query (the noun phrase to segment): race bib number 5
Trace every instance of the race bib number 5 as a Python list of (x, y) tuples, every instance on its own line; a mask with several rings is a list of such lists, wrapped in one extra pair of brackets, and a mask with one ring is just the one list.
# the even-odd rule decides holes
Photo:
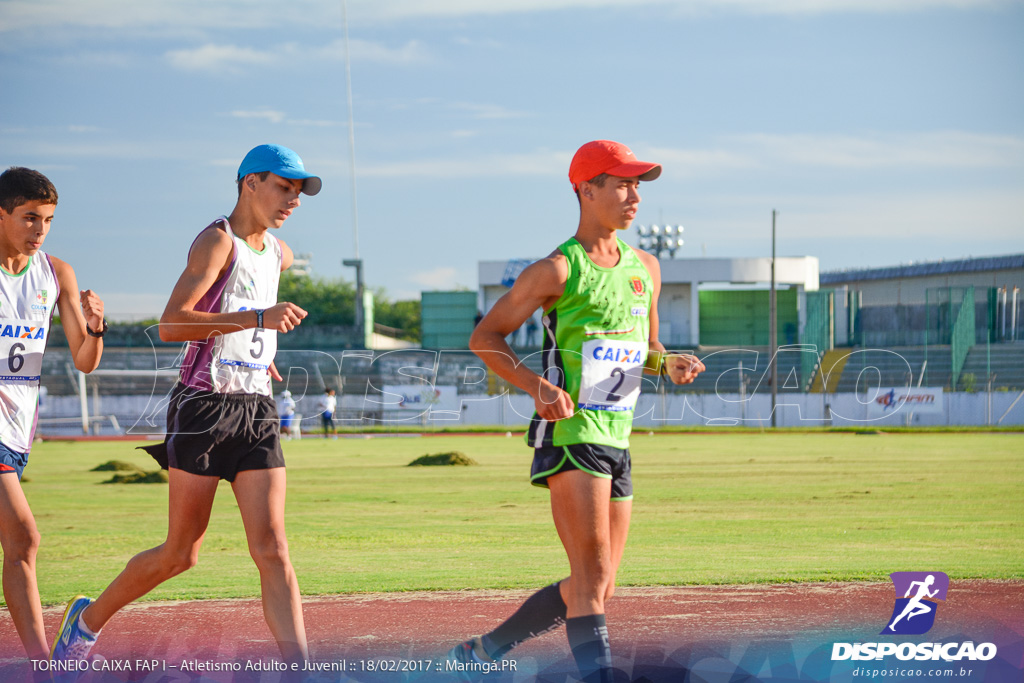
[(41, 373), (42, 359), (46, 341), (47, 331), (46, 324), (41, 321), (31, 321), (11, 319), (0, 319), (0, 380), (5, 381), (30, 382), (39, 382)]
[[(276, 354), (277, 344), (277, 330), (253, 328), (223, 335), (219, 362), (223, 365), (229, 365), (261, 370), (268, 369)], [(274, 303), (256, 302), (229, 295), (227, 301), (228, 311), (256, 310), (270, 308)]]
[(616, 411), (628, 411), (634, 408), (640, 391), (642, 374), (648, 346), (646, 342), (638, 342), (598, 339), (585, 342), (582, 349), (582, 375), (578, 405), (581, 409)]

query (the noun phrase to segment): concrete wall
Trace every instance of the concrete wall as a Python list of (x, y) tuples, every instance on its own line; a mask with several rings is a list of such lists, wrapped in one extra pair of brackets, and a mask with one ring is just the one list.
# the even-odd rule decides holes
[[(889, 426), (992, 425), (1024, 425), (1024, 395), (1016, 392), (971, 393), (944, 393), (942, 412), (934, 414), (913, 413), (908, 405), (883, 418), (871, 418), (865, 394), (779, 394), (777, 424), (782, 427), (819, 426), (883, 427)], [(462, 396), (460, 411), (439, 412), (393, 411), (379, 413), (361, 396), (343, 395), (336, 424), (340, 427), (383, 426), (387, 425), (438, 428), (465, 426), (496, 426), (520, 430), (527, 426), (534, 409), (531, 397), (519, 394), (503, 396)], [(658, 426), (771, 426), (770, 396), (753, 394), (741, 402), (739, 394), (691, 394), (663, 395), (647, 393), (640, 396), (634, 422), (634, 433)], [(100, 399), (100, 415), (115, 415), (122, 430), (136, 434), (154, 434), (156, 439), (165, 430), (163, 397), (148, 398), (139, 396), (115, 397), (107, 396)], [(38, 433), (42, 435), (82, 434), (78, 397), (48, 397)], [(311, 397), (306, 405), (301, 400), (298, 408), (305, 429), (319, 428)], [(97, 422), (103, 434), (113, 434), (109, 418)]]
[[(991, 411), (988, 394), (948, 393), (944, 395), (944, 411), (939, 414), (912, 414), (909, 406), (883, 418), (871, 419), (864, 395), (850, 394), (827, 395), (819, 394), (779, 395), (777, 423), (779, 427), (824, 426), (877, 427), (907, 425), (920, 426), (995, 424), (1004, 413), (1009, 410), (1001, 425), (1024, 425), (1024, 397), (1009, 409), (1019, 394), (995, 391), (991, 396)], [(771, 426), (770, 396), (748, 396), (745, 404), (740, 402), (740, 395), (686, 394), (662, 396), (644, 393), (639, 401), (633, 428), (635, 433), (646, 428), (665, 426)], [(498, 397), (464, 403), (463, 424), (504, 425), (520, 428), (527, 426), (533, 409), (532, 399), (521, 395), (512, 395), (503, 401)], [(825, 418), (826, 403), (832, 414), (831, 422)], [(444, 421), (430, 421), (434, 426), (446, 426)]]

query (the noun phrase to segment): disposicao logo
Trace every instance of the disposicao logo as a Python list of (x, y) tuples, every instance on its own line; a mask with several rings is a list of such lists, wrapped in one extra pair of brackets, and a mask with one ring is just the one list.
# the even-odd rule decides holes
[(895, 572), (889, 575), (895, 587), (896, 599), (892, 615), (886, 627), (881, 631), (879, 635), (919, 635), (928, 632), (934, 624), (939, 601), (945, 601), (949, 586), (949, 578), (944, 572)]
[[(945, 601), (949, 586), (949, 578), (944, 572), (895, 572), (889, 575), (895, 588), (896, 598), (892, 613), (880, 635), (920, 635), (926, 633), (933, 627), (939, 601)], [(959, 642), (883, 642), (833, 643), (832, 661), (851, 660), (881, 660), (894, 655), (898, 660), (936, 661), (989, 661), (997, 655), (997, 647), (992, 643), (975, 643), (971, 641)]]

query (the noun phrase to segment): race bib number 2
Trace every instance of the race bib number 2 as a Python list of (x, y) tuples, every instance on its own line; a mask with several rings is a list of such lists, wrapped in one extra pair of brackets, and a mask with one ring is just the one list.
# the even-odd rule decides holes
[[(223, 335), (219, 362), (223, 365), (228, 365), (261, 370), (268, 369), (276, 354), (277, 346), (277, 330), (255, 328)], [(258, 310), (272, 307), (274, 303), (256, 302), (229, 296), (227, 303), (230, 311)]]
[(582, 374), (578, 405), (582, 409), (614, 411), (627, 411), (634, 409), (640, 390), (644, 364), (648, 347), (648, 343), (603, 339), (585, 341), (582, 350)]
[(47, 332), (46, 324), (40, 321), (31, 321), (11, 319), (0, 319), (0, 381), (40, 382), (42, 359), (45, 348)]

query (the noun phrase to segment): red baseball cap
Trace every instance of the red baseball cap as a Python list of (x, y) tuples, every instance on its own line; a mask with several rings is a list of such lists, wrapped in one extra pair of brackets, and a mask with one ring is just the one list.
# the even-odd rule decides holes
[(569, 178), (575, 192), (581, 182), (588, 181), (602, 173), (618, 177), (638, 177), (642, 181), (652, 181), (660, 176), (662, 168), (659, 164), (638, 161), (632, 151), (621, 143), (605, 140), (597, 140), (586, 143), (578, 149), (571, 162), (569, 172)]

